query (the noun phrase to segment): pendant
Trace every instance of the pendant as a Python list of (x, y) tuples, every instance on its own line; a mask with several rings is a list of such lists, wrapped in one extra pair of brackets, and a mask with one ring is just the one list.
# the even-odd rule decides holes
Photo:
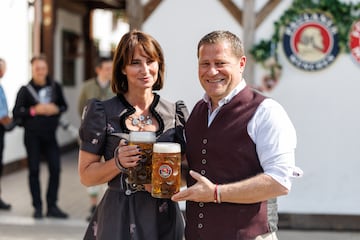
[(153, 123), (151, 117), (152, 116), (148, 116), (140, 115), (139, 117), (131, 116), (129, 117), (129, 121), (130, 119), (132, 125), (135, 126), (139, 127), (140, 131), (143, 130), (146, 125), (151, 125)]
[(140, 122), (138, 118), (133, 118), (132, 120), (132, 124), (133, 126), (137, 126)]

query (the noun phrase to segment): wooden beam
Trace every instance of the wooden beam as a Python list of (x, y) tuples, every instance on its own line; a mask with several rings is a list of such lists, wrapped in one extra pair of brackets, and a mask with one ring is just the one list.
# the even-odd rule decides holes
[(108, 5), (114, 8), (120, 8), (121, 6), (121, 2), (123, 1), (113, 0), (103, 0), (101, 1)]
[(57, 3), (57, 8), (62, 8), (75, 14), (80, 14), (83, 16), (85, 16), (88, 10), (86, 5), (82, 3), (76, 1), (62, 0), (58, 0)]
[(136, 29), (140, 30), (142, 27), (144, 16), (144, 12), (143, 7), (141, 3), (141, 0), (126, 0), (126, 12), (129, 22), (130, 30), (135, 29)]
[(94, 76), (94, 70), (95, 62), (98, 56), (97, 49), (95, 46), (94, 42), (93, 29), (93, 16), (94, 12), (92, 10), (88, 9), (87, 13), (83, 18), (83, 33), (84, 37), (83, 38), (85, 47), (84, 56), (85, 65), (84, 70), (84, 79), (81, 80), (84, 81)]
[(46, 55), (47, 59), (49, 74), (51, 76), (53, 76), (54, 72), (54, 34), (56, 23), (56, 12), (55, 10), (56, 6), (54, 0), (43, 0), (42, 3), (42, 21), (43, 19), (42, 26), (42, 46), (41, 51)]
[(243, 0), (244, 5), (243, 8), (244, 15), (243, 16), (243, 21), (244, 25), (243, 30), (243, 43), (245, 51), (245, 55), (247, 58), (246, 67), (243, 75), (249, 85), (255, 85), (254, 74), (254, 69), (255, 63), (250, 52), (254, 42), (256, 27), (255, 28), (256, 18), (255, 5), (254, 0)]
[(56, 0), (59, 1), (64, 1), (79, 4), (85, 6), (86, 6), (86, 8), (90, 10), (97, 9), (125, 9), (125, 0)]
[(264, 6), (256, 15), (256, 29), (266, 18), (277, 6), (281, 1), (282, 0), (268, 0), (268, 2)]
[(148, 18), (158, 6), (161, 2), (163, 0), (150, 0), (146, 5), (145, 3), (144, 10), (144, 14), (143, 21), (145, 22)]
[(232, 0), (219, 0), (230, 13), (236, 20), (240, 25), (243, 25), (243, 11), (236, 6), (233, 2)]
[(39, 1), (35, 1), (34, 4), (34, 18), (33, 31), (32, 29), (33, 35), (33, 44), (32, 55), (39, 55), (41, 52), (41, 24), (42, 18), (41, 20), (42, 12), (42, 3)]

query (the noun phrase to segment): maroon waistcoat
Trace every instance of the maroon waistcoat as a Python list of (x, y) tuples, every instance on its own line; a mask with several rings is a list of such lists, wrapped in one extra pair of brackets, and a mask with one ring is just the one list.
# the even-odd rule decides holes
[[(205, 176), (214, 183), (222, 184), (236, 182), (256, 175), (263, 172), (256, 151), (256, 146), (247, 133), (247, 126), (259, 105), (265, 98), (265, 97), (253, 91), (247, 86), (229, 102), (223, 106), (208, 128), (208, 109), (207, 104), (203, 101), (199, 101), (194, 108), (187, 122), (185, 131), (186, 135), (187, 147), (186, 153), (189, 164), (189, 169), (194, 170)], [(186, 240), (209, 240), (213, 239), (240, 240), (245, 240), (252, 239), (259, 235), (269, 232), (269, 228), (267, 218), (267, 206), (266, 201), (252, 204), (214, 203), (200, 203), (187, 201), (186, 206)], [(187, 183), (189, 187), (194, 184), (194, 180), (188, 175)]]

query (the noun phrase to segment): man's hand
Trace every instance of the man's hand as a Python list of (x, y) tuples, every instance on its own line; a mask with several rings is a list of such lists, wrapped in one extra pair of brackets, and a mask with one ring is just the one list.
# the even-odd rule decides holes
[(213, 184), (210, 180), (196, 172), (192, 170), (190, 170), (190, 174), (197, 182), (192, 186), (174, 195), (170, 198), (174, 201), (181, 201), (188, 200), (198, 202), (213, 202), (214, 198), (215, 184)]
[(57, 105), (53, 103), (40, 103), (34, 106), (34, 107), (36, 115), (41, 115), (50, 116), (55, 115), (59, 113), (59, 109)]

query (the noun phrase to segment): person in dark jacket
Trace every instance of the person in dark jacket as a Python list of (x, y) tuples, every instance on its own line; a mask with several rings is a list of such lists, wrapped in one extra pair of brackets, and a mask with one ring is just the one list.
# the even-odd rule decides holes
[(186, 150), (186, 155), (190, 171), (187, 178), (188, 188), (173, 196), (171, 200), (178, 201), (186, 200), (186, 220), (185, 239), (190, 240), (216, 239), (237, 240), (276, 240), (277, 220), (277, 212), (276, 197), (287, 194), (291, 188), (291, 178), (300, 175), (302, 171), (295, 166), (296, 131), (287, 114), (280, 104), (273, 100), (264, 96), (247, 86), (242, 74), (246, 64), (246, 59), (240, 38), (228, 31), (215, 31), (203, 36), (198, 45), (198, 76), (205, 93), (204, 97), (194, 107), (185, 126)]
[(46, 196), (47, 206), (47, 216), (57, 218), (66, 218), (69, 216), (61, 210), (57, 205), (61, 169), (60, 156), (60, 151), (56, 136), (56, 132), (61, 114), (67, 110), (67, 105), (60, 84), (55, 81), (48, 76), (48, 67), (45, 55), (40, 55), (32, 58), (31, 60), (32, 78), (28, 84), (21, 87), (17, 94), (15, 105), (13, 109), (13, 117), (16, 119), (21, 119), (21, 124), (24, 128), (24, 143), (27, 151), (29, 175), (29, 182), (32, 199), (32, 204), (35, 209), (33, 217), (39, 219), (43, 217), (43, 205), (41, 197), (41, 192), (39, 176), (40, 170), (40, 163), (43, 156), (47, 162), (49, 171), (48, 187)]

